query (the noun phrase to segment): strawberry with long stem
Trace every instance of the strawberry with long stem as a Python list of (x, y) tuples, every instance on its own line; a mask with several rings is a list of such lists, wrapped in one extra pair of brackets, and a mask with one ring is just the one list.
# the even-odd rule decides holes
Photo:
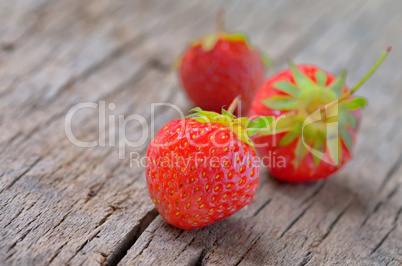
[(326, 72), (315, 66), (309, 65), (300, 65), (296, 66), (290, 61), (290, 68), (277, 74), (265, 82), (255, 97), (249, 115), (252, 118), (256, 116), (267, 115), (276, 117), (276, 121), (271, 128), (253, 137), (259, 155), (263, 158), (274, 157), (276, 162), (266, 165), (271, 175), (281, 180), (292, 182), (303, 182), (326, 178), (341, 168), (346, 162), (352, 158), (352, 148), (356, 139), (356, 135), (361, 118), (360, 109), (366, 105), (367, 101), (361, 97), (355, 97), (354, 94), (361, 86), (374, 72), (383, 61), (391, 49), (390, 46), (363, 78), (350, 90), (344, 85), (345, 71), (338, 77)]

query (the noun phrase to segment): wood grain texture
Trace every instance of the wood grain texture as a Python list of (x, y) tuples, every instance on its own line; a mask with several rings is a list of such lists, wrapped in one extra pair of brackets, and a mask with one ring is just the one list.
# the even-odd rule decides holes
[[(398, 71), (402, 66), (402, 16), (402, 2), (394, 0), (320, 1), (307, 0), (263, 1), (166, 1), (50, 0), (30, 1), (0, 1), (0, 240), (0, 265), (117, 265), (302, 265), (311, 264), (400, 265), (402, 261), (402, 110), (401, 78)], [(347, 85), (354, 84), (369, 68), (386, 45), (393, 45), (393, 52), (359, 93), (368, 99), (370, 104), (363, 112), (364, 116), (353, 160), (330, 179), (309, 184), (293, 185), (276, 181), (263, 172), (259, 189), (252, 203), (231, 217), (201, 229), (186, 231), (167, 225), (156, 212), (147, 192), (143, 166), (130, 164), (129, 155), (133, 151), (143, 157), (150, 139), (143, 146), (125, 150), (126, 159), (120, 160), (117, 145), (83, 148), (73, 145), (66, 136), (64, 128), (66, 114), (71, 107), (81, 102), (112, 103), (117, 107), (107, 115), (140, 115), (152, 123), (151, 103), (170, 102), (186, 113), (192, 106), (182, 91), (171, 65), (189, 41), (213, 30), (214, 13), (223, 6), (227, 15), (226, 28), (247, 32), (252, 40), (277, 62), (269, 74), (284, 68), (289, 57), (298, 63), (312, 63), (337, 74), (344, 68), (348, 69)], [(75, 136), (87, 141), (100, 139), (98, 112), (85, 108), (74, 116), (73, 127)], [(179, 114), (172, 109), (158, 108), (154, 121), (156, 131)], [(125, 131), (130, 140), (140, 138), (141, 124), (133, 122), (126, 125)], [(106, 143), (112, 138), (117, 144), (120, 128), (107, 122), (106, 126), (118, 134), (112, 136), (106, 135)]]

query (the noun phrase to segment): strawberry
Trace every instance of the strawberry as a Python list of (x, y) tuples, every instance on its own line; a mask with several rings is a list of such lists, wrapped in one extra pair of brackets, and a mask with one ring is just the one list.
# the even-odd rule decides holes
[(198, 106), (205, 110), (219, 112), (223, 106), (228, 106), (236, 96), (240, 95), (242, 98), (241, 114), (245, 115), (257, 90), (264, 81), (265, 64), (269, 64), (269, 59), (248, 41), (246, 35), (242, 33), (228, 33), (218, 29), (217, 32), (192, 42), (190, 46), (184, 53), (178, 63), (178, 73), (183, 87), (187, 93), (189, 98)]
[(229, 216), (241, 209), (251, 201), (256, 191), (259, 180), (259, 166), (257, 157), (249, 137), (272, 121), (272, 118), (263, 118), (251, 121), (246, 118), (237, 118), (229, 112), (222, 110), (222, 114), (205, 111), (199, 108), (194, 108), (192, 114), (184, 119), (172, 121), (162, 128), (152, 141), (147, 152), (148, 165), (146, 171), (147, 184), (151, 198), (154, 202), (157, 210), (166, 222), (182, 229), (192, 229), (202, 227)]
[(352, 95), (376, 69), (390, 51), (390, 46), (362, 80), (350, 91), (344, 84), (345, 72), (338, 78), (331, 74), (326, 72), (315, 66), (307, 65), (296, 66), (290, 61), (290, 68), (277, 74), (265, 82), (256, 95), (249, 113), (250, 117), (265, 115), (274, 116), (276, 121), (270, 130), (265, 130), (253, 138), (257, 150), (262, 159), (271, 157), (266, 166), (272, 176), (284, 181), (293, 182), (304, 182), (326, 178), (341, 168), (346, 162), (352, 158), (352, 148), (356, 140), (356, 135), (361, 117), (359, 109), (366, 105), (366, 99)]

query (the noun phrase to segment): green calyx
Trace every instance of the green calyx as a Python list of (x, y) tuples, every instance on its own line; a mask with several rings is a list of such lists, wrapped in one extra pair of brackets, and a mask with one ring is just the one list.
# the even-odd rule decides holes
[(349, 152), (352, 148), (353, 144), (351, 132), (357, 130), (358, 122), (356, 117), (353, 112), (367, 105), (366, 99), (359, 97), (349, 98), (349, 96), (359, 88), (377, 68), (385, 58), (390, 49), (387, 49), (373, 67), (359, 83), (349, 91), (345, 93), (344, 90), (345, 71), (331, 83), (328, 82), (328, 77), (324, 72), (320, 70), (315, 73), (314, 81), (298, 69), (293, 62), (289, 62), (291, 72), (295, 82), (279, 81), (272, 86), (279, 91), (283, 92), (283, 95), (276, 95), (262, 101), (269, 108), (288, 112), (285, 116), (277, 119), (272, 130), (260, 133), (260, 135), (266, 135), (287, 132), (278, 145), (285, 146), (297, 140), (295, 154), (295, 168), (297, 168), (301, 160), (306, 156), (308, 151), (312, 152), (316, 168), (324, 156), (324, 152), (328, 154), (330, 159), (329, 163), (339, 165), (341, 161), (341, 147), (342, 141)]
[[(203, 51), (208, 52), (212, 51), (215, 47), (219, 40), (223, 40), (229, 42), (243, 42), (247, 46), (250, 51), (253, 51), (255, 48), (249, 41), (247, 36), (243, 33), (239, 32), (229, 33), (221, 31), (217, 31), (200, 39), (196, 40), (191, 43), (192, 46), (196, 46), (201, 45)], [(273, 60), (266, 54), (261, 51), (259, 51), (261, 59), (265, 66), (268, 67), (272, 66)]]
[(245, 143), (254, 148), (254, 145), (249, 137), (260, 132), (268, 127), (268, 125), (272, 123), (274, 117), (261, 117), (254, 120), (251, 120), (246, 117), (237, 118), (233, 113), (233, 112), (239, 98), (236, 98), (227, 111), (222, 108), (222, 114), (210, 111), (205, 111), (198, 107), (194, 108), (189, 113), (193, 113), (185, 117), (193, 119), (201, 123), (216, 123), (221, 125), (227, 128), (233, 132), (237, 138), (241, 140)]
[[(214, 49), (219, 40), (223, 40), (229, 42), (243, 42), (248, 48), (251, 52), (255, 49), (248, 40), (247, 36), (243, 33), (239, 32), (235, 33), (229, 33), (221, 31), (216, 32), (208, 35), (193, 41), (189, 44), (193, 47), (197, 46), (201, 46), (202, 50), (208, 53)], [(259, 51), (261, 59), (266, 67), (272, 66), (272, 59), (261, 51)], [(172, 66), (174, 68), (180, 67), (184, 55), (182, 55), (176, 59)]]
[[(191, 47), (197, 46), (201, 46), (204, 52), (209, 52), (213, 50), (216, 46), (219, 40), (223, 40), (227, 42), (243, 42), (248, 47), (249, 51), (253, 51), (255, 48), (249, 41), (247, 37), (244, 33), (238, 32), (233, 33), (229, 33), (224, 30), (224, 18), (223, 9), (217, 13), (216, 20), (216, 31), (213, 33), (191, 42)], [(273, 60), (267, 55), (261, 51), (258, 51), (260, 55), (262, 61), (266, 67), (270, 67), (273, 63)], [(180, 56), (173, 64), (173, 68), (178, 68), (181, 64), (183, 57), (184, 56)]]
[(194, 41), (190, 44), (193, 46), (201, 45), (202, 49), (206, 52), (213, 50), (219, 40), (224, 40), (230, 42), (244, 42), (251, 51), (253, 47), (248, 40), (247, 36), (243, 33), (232, 33), (232, 34), (220, 31), (213, 33), (202, 38)]

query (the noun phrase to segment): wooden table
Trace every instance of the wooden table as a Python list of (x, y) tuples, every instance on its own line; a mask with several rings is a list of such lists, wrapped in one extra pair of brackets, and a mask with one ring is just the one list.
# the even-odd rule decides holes
[[(402, 78), (402, 0), (316, 1), (312, 0), (252, 1), (188, 1), (34, 0), (1, 0), (0, 8), (0, 265), (31, 265), (96, 265), (100, 264), (143, 265), (229, 265), (360, 264), (400, 265), (402, 261), (402, 154)], [(96, 147), (85, 148), (74, 145), (65, 134), (65, 119), (70, 108), (80, 103), (115, 104), (115, 110), (106, 109), (107, 116), (139, 114), (151, 123), (151, 103), (170, 102), (187, 112), (192, 105), (181, 90), (174, 70), (170, 66), (189, 41), (214, 29), (214, 17), (220, 6), (226, 10), (226, 25), (228, 29), (247, 32), (253, 41), (277, 62), (269, 74), (285, 68), (287, 58), (293, 58), (296, 63), (313, 63), (338, 75), (344, 67), (349, 70), (347, 82), (351, 86), (360, 79), (388, 45), (393, 45), (393, 51), (381, 67), (358, 93), (368, 99), (371, 105), (363, 111), (364, 117), (353, 160), (329, 180), (298, 185), (277, 182), (263, 173), (258, 191), (252, 203), (231, 217), (202, 229), (185, 231), (167, 225), (157, 213), (147, 191), (143, 166), (130, 165), (130, 151), (143, 156), (150, 140), (141, 146), (126, 149), (126, 159), (119, 159), (119, 145), (108, 145), (109, 139), (119, 141), (119, 135), (109, 136), (108, 131), (117, 132), (119, 126), (106, 123), (106, 133), (99, 133), (98, 111), (88, 107), (74, 114), (72, 129), (75, 137), (83, 141), (99, 140)], [(157, 108), (154, 123), (156, 130), (179, 115), (172, 108)], [(135, 140), (140, 137), (141, 124), (131, 121), (124, 128), (128, 139)]]

